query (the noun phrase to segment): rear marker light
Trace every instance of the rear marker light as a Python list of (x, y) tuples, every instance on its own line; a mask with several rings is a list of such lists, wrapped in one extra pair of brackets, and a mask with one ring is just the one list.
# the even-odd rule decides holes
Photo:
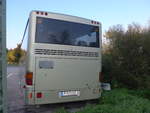
[(41, 12), (41, 15), (43, 15), (43, 12)]
[(42, 93), (40, 92), (38, 92), (36, 96), (38, 98), (42, 98)]
[(92, 24), (100, 24), (100, 23), (95, 21), (91, 21)]
[(39, 12), (36, 12), (36, 14), (39, 14)]
[(48, 15), (47, 11), (46, 13), (45, 11), (45, 15)]

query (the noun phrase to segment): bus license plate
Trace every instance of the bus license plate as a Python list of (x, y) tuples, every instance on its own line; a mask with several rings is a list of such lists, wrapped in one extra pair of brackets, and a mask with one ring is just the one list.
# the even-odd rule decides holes
[(80, 91), (63, 91), (59, 92), (59, 97), (70, 96), (80, 96)]

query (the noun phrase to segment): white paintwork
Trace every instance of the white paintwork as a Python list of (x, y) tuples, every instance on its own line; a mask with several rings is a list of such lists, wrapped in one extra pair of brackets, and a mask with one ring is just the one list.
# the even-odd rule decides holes
[[(29, 22), (29, 30), (27, 56), (27, 68), (26, 66), (27, 71), (32, 72), (33, 72), (33, 86), (27, 86), (26, 89), (26, 103), (29, 104), (39, 104), (54, 103), (71, 101), (82, 100), (98, 98), (101, 94), (97, 93), (100, 88), (99, 87), (99, 72), (101, 72), (101, 47), (99, 48), (84, 47), (74, 46), (51, 44), (40, 44), (35, 43), (36, 19), (37, 16), (40, 17), (51, 18), (55, 19), (62, 20), (79, 23), (92, 25), (97, 26), (99, 26), (100, 42), (100, 47), (101, 45), (101, 23), (99, 24), (92, 24), (91, 22), (92, 20), (82, 18), (78, 17), (60, 14), (54, 13), (48, 13), (48, 15), (47, 16), (43, 15), (36, 15), (36, 11), (32, 11), (30, 15)], [(39, 48), (42, 49), (52, 49), (63, 50), (76, 51), (97, 52), (99, 53), (99, 57), (88, 57), (90, 58), (75, 56), (66, 56), (52, 55), (54, 56), (48, 55), (36, 55), (34, 54), (34, 50)], [(59, 100), (59, 97), (57, 98), (59, 92), (63, 90), (67, 91), (71, 90), (75, 90), (80, 88), (81, 92), (81, 96), (80, 97), (71, 99), (72, 98), (66, 99), (62, 98), (62, 100)], [(38, 62), (42, 60), (53, 61), (54, 63), (54, 69), (49, 70), (43, 69), (40, 70), (38, 67), (39, 66)], [(44, 93), (45, 97), (44, 98), (39, 100), (35, 97), (35, 93), (40, 91)], [(28, 99), (28, 93), (29, 93), (32, 92), (33, 94), (33, 99)], [(68, 67), (70, 71), (66, 71)], [(51, 91), (52, 93), (50, 94), (47, 93)], [(52, 99), (54, 96), (56, 100)], [(66, 80), (69, 79), (69, 81)], [(54, 95), (53, 97), (51, 96)]]

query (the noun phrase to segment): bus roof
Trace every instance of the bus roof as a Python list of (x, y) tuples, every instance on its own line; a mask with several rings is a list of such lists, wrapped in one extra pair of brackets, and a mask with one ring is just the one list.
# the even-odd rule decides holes
[[(46, 16), (53, 18), (53, 17), (59, 19), (68, 21), (72, 21), (72, 20), (76, 22), (80, 22), (79, 23), (81, 22), (82, 24), (83, 21), (87, 23), (85, 24), (88, 24), (96, 26), (101, 26), (101, 22), (93, 20), (87, 19), (82, 17), (74, 16), (66, 14), (56, 13), (52, 12), (48, 12), (42, 11), (35, 10), (31, 11), (30, 15), (35, 15), (43, 17), (48, 17)], [(57, 18), (58, 17), (60, 18)]]

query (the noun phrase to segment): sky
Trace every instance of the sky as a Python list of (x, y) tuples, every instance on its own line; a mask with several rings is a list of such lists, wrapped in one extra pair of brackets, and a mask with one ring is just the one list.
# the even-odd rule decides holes
[(150, 0), (7, 0), (7, 48), (15, 48), (17, 44), (21, 41), (25, 27), (29, 14), (32, 10), (36, 10), (66, 14), (82, 17), (93, 20), (100, 21), (102, 24), (102, 29), (103, 35), (111, 26), (119, 24), (123, 25), (126, 29), (127, 25), (134, 23), (132, 22), (135, 22), (145, 26), (150, 20)]

